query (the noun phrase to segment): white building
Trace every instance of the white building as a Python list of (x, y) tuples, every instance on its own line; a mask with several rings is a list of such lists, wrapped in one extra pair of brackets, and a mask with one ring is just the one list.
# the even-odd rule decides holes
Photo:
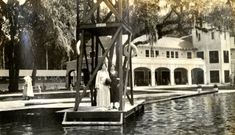
[[(203, 30), (193, 29), (192, 32), (192, 42), (187, 41), (179, 38), (168, 37), (164, 37), (160, 39), (156, 42), (151, 45), (147, 42), (138, 45), (139, 55), (132, 60), (133, 70), (134, 85), (139, 86), (145, 86), (168, 85), (181, 85), (204, 84), (228, 83), (230, 78), (231, 70), (230, 45), (232, 41), (228, 32), (222, 32), (212, 29), (204, 33)], [(143, 41), (147, 41), (148, 37), (146, 34), (142, 36), (137, 38), (132, 42), (135, 43)]]
[[(233, 43), (231, 43), (231, 38), (229, 33), (228, 32), (224, 32), (218, 31), (217, 30), (210, 27), (210, 30), (208, 31), (199, 30), (193, 29), (192, 33), (193, 41), (193, 45), (198, 49), (196, 53), (197, 56), (202, 58), (205, 62), (206, 66), (206, 83), (227, 83), (230, 81), (231, 67), (231, 61), (230, 50)], [(207, 28), (210, 26), (203, 26)]]

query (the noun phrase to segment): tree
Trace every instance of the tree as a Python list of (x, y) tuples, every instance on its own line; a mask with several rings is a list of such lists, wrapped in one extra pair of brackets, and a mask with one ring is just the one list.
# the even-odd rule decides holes
[[(54, 31), (50, 28), (53, 27), (52, 22), (48, 15), (44, 13), (46, 9), (43, 7), (40, 0), (30, 0), (25, 3), (25, 4), (21, 9), (22, 18), (21, 22), (21, 26), (23, 29), (21, 33), (22, 37), (21, 39), (22, 43), (26, 46), (28, 44), (29, 49), (31, 50), (27, 52), (27, 54), (31, 54), (32, 58), (31, 67), (33, 69), (32, 74), (32, 84), (35, 85), (35, 81), (36, 77), (37, 69), (41, 67), (40, 64), (46, 65), (41, 58), (43, 58), (42, 54), (46, 54), (39, 50), (46, 50), (45, 53), (47, 50), (48, 46), (54, 42), (55, 40)], [(44, 28), (47, 27), (47, 29)], [(27, 40), (29, 41), (24, 41)]]
[(1, 30), (4, 30), (4, 24), (8, 23), (8, 25), (5, 25), (5, 28), (8, 27), (8, 31), (1, 31), (1, 33), (4, 33), (9, 36), (9, 40), (10, 39), (6, 48), (9, 62), (8, 61), (9, 69), (9, 87), (8, 87), (10, 92), (14, 92), (18, 90), (18, 85), (19, 67), (19, 59), (18, 61), (19, 55), (19, 51), (18, 53), (19, 45), (19, 40), (17, 39), (18, 29), (18, 18), (19, 2), (15, 0), (9, 0), (7, 4), (5, 3), (1, 0), (0, 2), (1, 10), (1, 20), (5, 20), (6, 17), (7, 21), (1, 21)]
[[(44, 47), (48, 53), (49, 48), (54, 49), (50, 52), (55, 56), (59, 56), (60, 60), (53, 57), (53, 60), (51, 60), (51, 65), (57, 66), (57, 67), (66, 61), (68, 61), (64, 57), (66, 52), (68, 60), (70, 60), (71, 58), (71, 52), (73, 52), (72, 48), (72, 44), (75, 39), (76, 14), (76, 6), (75, 2), (71, 0), (65, 1), (61, 0), (55, 1), (45, 0), (47, 1), (42, 1), (40, 2), (36, 1), (37, 4), (34, 3), (32, 6), (33, 12), (37, 19), (33, 19), (37, 21), (35, 21), (32, 26), (33, 26), (33, 33), (34, 45), (44, 46)], [(34, 64), (33, 77), (34, 79), (36, 75), (36, 71), (35, 71), (37, 66)], [(40, 20), (40, 16), (44, 16), (44, 20)], [(36, 61), (37, 55), (34, 55)], [(46, 25), (48, 29), (44, 29)], [(61, 54), (64, 54), (62, 58)]]
[(232, 20), (230, 11), (231, 9), (230, 7), (226, 6), (226, 2), (214, 0), (197, 0), (193, 1), (189, 0), (153, 0), (155, 1), (147, 0), (139, 0), (133, 5), (131, 15), (131, 20), (132, 26), (139, 26), (134, 28), (134, 38), (143, 34), (147, 34), (151, 35), (150, 37), (156, 38), (154, 33), (157, 33), (159, 39), (160, 37), (167, 35), (172, 35), (180, 37), (181, 36), (190, 34), (190, 31), (195, 23), (207, 22), (211, 24), (215, 25), (215, 27), (221, 27), (222, 22), (225, 24), (231, 24)]
[[(1, 0), (0, 3), (1, 14), (0, 18), (1, 28), (1, 34), (4, 35), (10, 39), (8, 44), (5, 43), (7, 50), (8, 63), (10, 79), (9, 86), (9, 91), (18, 91), (18, 80), (20, 60), (20, 51), (19, 50), (27, 44), (29, 49), (27, 55), (33, 55), (32, 64), (32, 68), (34, 69), (32, 75), (34, 80), (36, 74), (36, 70), (38, 66), (39, 61), (41, 61), (39, 55), (40, 55), (39, 50), (53, 50), (54, 54), (54, 58), (61, 58), (59, 61), (53, 60), (58, 63), (53, 65), (60, 66), (62, 61), (66, 61), (65, 55), (66, 53), (70, 60), (70, 54), (72, 50), (71, 44), (75, 38), (75, 25), (76, 17), (74, 13), (76, 9), (70, 6), (75, 6), (74, 1), (53, 1), (27, 0), (24, 5), (20, 5), (16, 0), (9, 0), (7, 4), (6, 4)], [(4, 37), (4, 36), (1, 36), (1, 40)]]
[(77, 17), (76, 10), (76, 2), (73, 0), (66, 0), (68, 1), (60, 0), (55, 1), (47, 0), (45, 2), (44, 0), (42, 4), (44, 8), (45, 8), (48, 15), (51, 19), (53, 24), (53, 29), (55, 32), (57, 36), (56, 37), (56, 45), (57, 43), (58, 47), (62, 47), (66, 52), (69, 59), (70, 61), (71, 57), (71, 52), (73, 52), (72, 47), (71, 47), (75, 40), (76, 30), (76, 15)]

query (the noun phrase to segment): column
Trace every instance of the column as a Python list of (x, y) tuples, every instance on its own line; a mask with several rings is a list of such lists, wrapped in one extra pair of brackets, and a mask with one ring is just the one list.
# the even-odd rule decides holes
[(219, 79), (220, 83), (225, 83), (224, 73), (224, 69), (223, 71), (222, 68), (219, 70), (220, 74), (219, 72), (220, 76), (220, 81)]
[(192, 85), (192, 81), (191, 70), (189, 68), (187, 72), (189, 73), (187, 73), (188, 75), (188, 85)]
[(155, 86), (156, 85), (155, 82), (155, 71), (151, 71), (151, 86)]
[(208, 79), (207, 75), (207, 73), (204, 68), (203, 72), (204, 76), (204, 84), (207, 84), (208, 82), (207, 77)]
[(174, 73), (174, 69), (171, 69), (170, 72), (170, 81), (171, 85), (175, 85)]
[(135, 80), (134, 75), (135, 77), (134, 73), (135, 75), (134, 68), (132, 68), (132, 83), (134, 88), (135, 86)]

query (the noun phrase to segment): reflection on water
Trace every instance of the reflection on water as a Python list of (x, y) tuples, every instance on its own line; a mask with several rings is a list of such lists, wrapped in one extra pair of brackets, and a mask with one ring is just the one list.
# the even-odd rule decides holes
[(22, 119), (17, 118), (10, 122), (5, 122), (1, 123), (0, 128), (0, 134), (16, 134), (14, 135), (24, 134), (63, 135), (88, 134), (88, 135), (95, 134), (110, 134), (114, 135), (125, 134), (141, 134), (174, 135), (231, 135), (235, 134), (235, 93), (230, 93), (226, 94), (221, 94), (209, 95), (197, 97), (181, 99), (165, 102), (158, 103), (145, 106), (145, 113), (141, 116), (129, 119), (123, 127), (117, 126), (91, 126), (69, 127), (62, 127), (59, 119), (53, 116), (28, 116)]

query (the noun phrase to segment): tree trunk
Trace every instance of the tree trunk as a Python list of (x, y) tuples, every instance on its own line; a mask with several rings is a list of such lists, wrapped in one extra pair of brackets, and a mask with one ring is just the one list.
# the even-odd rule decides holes
[(9, 92), (14, 92), (18, 91), (18, 87), (19, 69), (19, 52), (20, 54), (19, 48), (19, 44), (15, 39), (15, 37), (17, 33), (18, 22), (17, 18), (18, 16), (18, 12), (16, 10), (16, 6), (18, 6), (17, 4), (13, 4), (9, 6), (8, 15), (8, 17), (10, 25), (10, 31), (9, 33), (11, 38), (8, 50), (9, 66), (9, 87), (8, 85)]
[(19, 71), (18, 56), (17, 54), (20, 53), (16, 51), (20, 50), (16, 48), (16, 45), (14, 45), (14, 40), (12, 40), (9, 46), (9, 57), (8, 55), (9, 61), (9, 87), (8, 85), (9, 92), (17, 92), (18, 90), (18, 83)]
[(32, 52), (33, 56), (33, 65), (32, 76), (31, 74), (32, 78), (32, 86), (35, 86), (36, 80), (37, 69), (36, 60), (35, 52), (33, 51), (32, 50), (33, 54)]
[(33, 66), (32, 77), (32, 85), (35, 86), (36, 80), (37, 68), (34, 62)]
[(31, 49), (33, 57), (33, 65), (32, 78), (32, 85), (35, 86), (36, 81), (37, 67), (37, 60), (36, 49), (31, 43)]
[(6, 64), (5, 59), (5, 47), (3, 47), (3, 56), (2, 54), (3, 62), (3, 69), (6, 69), (5, 62)]
[(49, 68), (48, 57), (48, 47), (46, 45), (46, 70), (50, 69)]
[(13, 55), (14, 51), (13, 53), (14, 48), (14, 44), (13, 41), (11, 41), (9, 47), (8, 46), (9, 52), (8, 51), (9, 66), (9, 87), (8, 85), (9, 92), (14, 92), (15, 91), (14, 84), (14, 66), (13, 62), (14, 64), (13, 59)]

